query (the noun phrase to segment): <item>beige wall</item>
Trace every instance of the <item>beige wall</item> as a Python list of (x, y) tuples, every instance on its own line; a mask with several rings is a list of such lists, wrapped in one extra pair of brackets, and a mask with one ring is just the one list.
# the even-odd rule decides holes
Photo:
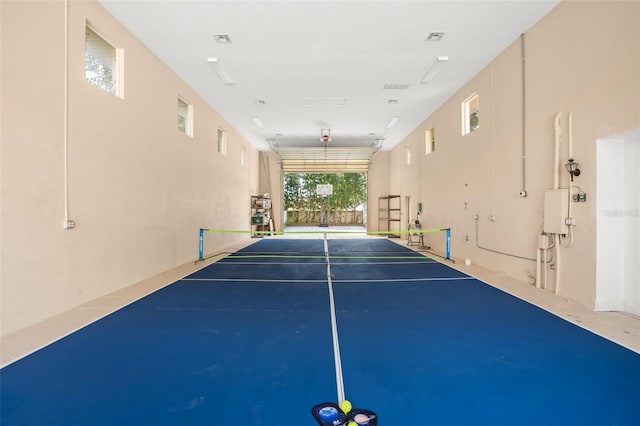
[[(433, 114), (392, 151), (390, 169), (390, 192), (408, 195), (424, 204), (423, 224), (428, 227), (452, 227), (452, 255), (530, 282), (535, 275), (535, 262), (513, 256), (535, 259), (538, 235), (542, 228), (544, 191), (553, 187), (554, 132), (553, 119), (558, 112), (562, 112), (561, 187), (569, 187), (569, 176), (563, 167), (568, 158), (568, 112), (572, 113), (574, 158), (581, 164), (582, 174), (573, 182), (587, 193), (587, 203), (571, 203), (576, 224), (574, 246), (560, 249), (560, 293), (593, 308), (595, 291), (595, 263), (596, 139), (640, 127), (640, 2), (582, 1), (564, 1), (525, 34), (526, 77), (525, 170), (527, 198), (518, 197), (522, 186), (523, 94), (522, 89), (521, 40), (517, 40)], [(480, 95), (480, 128), (468, 136), (461, 136), (460, 104), (475, 91)], [(424, 131), (433, 125), (436, 130), (436, 152), (424, 156)], [(403, 165), (406, 145), (411, 146), (415, 162), (410, 166)], [(443, 246), (439, 236), (429, 234), (428, 239), (436, 249)], [(554, 282), (550, 279), (550, 290), (554, 289)]]
[[(71, 1), (69, 9), (68, 206), (70, 218), (76, 222), (75, 229), (65, 230), (62, 226), (65, 215), (64, 64), (65, 9), (63, 1), (1, 1), (1, 51), (2, 128), (1, 303), (2, 336), (93, 299), (198, 258), (198, 228), (249, 229), (249, 195), (258, 191), (258, 153), (250, 144), (99, 5), (91, 1)], [(125, 50), (124, 99), (120, 99), (92, 85), (84, 78), (84, 33), (87, 20), (114, 45)], [(177, 95), (194, 104), (194, 138), (177, 131)], [(206, 235), (206, 252), (210, 252), (248, 237), (239, 234)], [(228, 156), (217, 154), (216, 135), (219, 126), (228, 133)], [(240, 167), (241, 147), (247, 148), (247, 164)]]

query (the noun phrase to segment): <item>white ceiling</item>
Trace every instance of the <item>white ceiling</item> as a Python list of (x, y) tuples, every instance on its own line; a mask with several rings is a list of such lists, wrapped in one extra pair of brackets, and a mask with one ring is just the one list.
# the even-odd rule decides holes
[[(384, 138), (383, 151), (392, 148), (523, 33), (558, 4), (558, 0), (444, 1), (275, 1), (99, 0), (102, 5), (253, 144), (260, 150), (269, 150), (269, 139), (280, 147), (322, 147), (321, 128), (331, 128), (331, 147), (370, 147), (375, 140)], [(438, 56), (449, 56), (449, 61), (432, 83), (421, 84), (420, 79)], [(233, 85), (224, 85), (207, 63), (208, 57), (216, 57), (233, 80)], [(344, 106), (304, 106), (306, 98), (312, 103), (344, 99)], [(440, 42), (425, 41), (431, 32), (445, 32)], [(227, 34), (231, 44), (218, 44), (214, 38), (215, 34)], [(408, 84), (408, 89), (383, 89), (384, 84)], [(386, 126), (392, 117), (399, 117), (398, 123), (389, 130)], [(251, 117), (259, 117), (265, 128), (258, 128)]]

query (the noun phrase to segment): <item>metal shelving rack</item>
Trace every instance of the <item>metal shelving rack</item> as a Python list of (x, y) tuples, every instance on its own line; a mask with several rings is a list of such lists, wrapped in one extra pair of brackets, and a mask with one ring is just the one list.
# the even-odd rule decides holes
[[(391, 238), (400, 238), (401, 209), (400, 207), (401, 195), (388, 195), (386, 196), (379, 197), (379, 230), (382, 232), (389, 232), (388, 237)], [(398, 232), (396, 234), (391, 232)]]
[(261, 238), (265, 235), (275, 232), (271, 207), (271, 200), (267, 193), (263, 195), (257, 195), (251, 196), (250, 206), (251, 204), (251, 238)]

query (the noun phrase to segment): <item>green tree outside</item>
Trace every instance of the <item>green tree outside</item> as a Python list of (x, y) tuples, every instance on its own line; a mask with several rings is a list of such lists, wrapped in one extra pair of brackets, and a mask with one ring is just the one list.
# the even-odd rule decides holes
[[(367, 200), (366, 173), (286, 173), (284, 179), (284, 200), (287, 213), (287, 225), (310, 225), (319, 223), (322, 206), (325, 203), (329, 225), (342, 224), (349, 224), (360, 225), (364, 224), (363, 210)], [(325, 200), (315, 192), (318, 184), (333, 184), (333, 194)]]

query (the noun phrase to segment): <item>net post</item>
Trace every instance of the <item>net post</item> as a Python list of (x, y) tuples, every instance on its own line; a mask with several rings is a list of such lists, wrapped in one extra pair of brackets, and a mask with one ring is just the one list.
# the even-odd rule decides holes
[(450, 250), (451, 236), (451, 232), (450, 228), (447, 228), (445, 229), (446, 233), (446, 255), (445, 259), (449, 260), (450, 258)]
[(204, 233), (205, 229), (200, 228), (199, 233), (199, 256), (198, 260), (200, 260), (200, 261), (204, 259)]

